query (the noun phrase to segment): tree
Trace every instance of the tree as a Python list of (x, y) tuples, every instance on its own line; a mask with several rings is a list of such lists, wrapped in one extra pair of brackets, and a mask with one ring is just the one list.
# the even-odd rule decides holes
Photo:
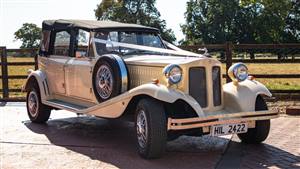
[(176, 39), (173, 30), (166, 28), (166, 21), (160, 18), (160, 14), (155, 5), (156, 0), (103, 0), (97, 7), (95, 11), (96, 18), (99, 20), (111, 20), (121, 22), (139, 24), (147, 26), (154, 27), (159, 29), (163, 39), (173, 43)]
[(286, 37), (285, 41), (291, 42), (298, 43), (300, 42), (300, 1), (298, 0), (292, 0), (292, 7), (286, 19), (286, 25), (285, 29)]
[(256, 10), (252, 10), (251, 14), (253, 14), (257, 17), (253, 18), (249, 18), (253, 21), (256, 20), (255, 33), (255, 42), (258, 43), (280, 43), (285, 42), (285, 33), (286, 19), (288, 15), (288, 14), (292, 7), (291, 0), (275, 0), (277, 1), (271, 0), (243, 0), (241, 4), (242, 8), (242, 9), (253, 8), (254, 5)]
[(298, 0), (218, 0), (190, 0), (187, 4), (187, 10), (185, 14), (186, 23), (181, 26), (186, 37), (182, 42), (186, 44), (213, 43), (223, 43), (227, 41), (231, 41), (234, 43), (273, 43), (294, 42), (297, 35), (299, 38), (299, 4)]
[(187, 10), (185, 14), (186, 24), (181, 26), (184, 34), (186, 35), (186, 39), (188, 44), (198, 44), (203, 42), (206, 43), (223, 43), (227, 41), (235, 41), (235, 35), (233, 31), (235, 24), (235, 18), (239, 10), (239, 0), (190, 0), (187, 4)]
[(24, 23), (22, 27), (14, 33), (15, 37), (15, 40), (21, 40), (22, 42), (22, 44), (20, 48), (37, 48), (39, 45), (40, 40), (41, 36), (41, 28), (37, 27), (37, 25), (36, 24), (28, 23)]

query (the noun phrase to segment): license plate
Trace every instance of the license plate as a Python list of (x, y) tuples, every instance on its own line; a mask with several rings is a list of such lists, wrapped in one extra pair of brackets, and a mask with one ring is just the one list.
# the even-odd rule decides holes
[(231, 134), (246, 133), (248, 129), (247, 123), (239, 123), (237, 124), (227, 124), (212, 126), (211, 129), (211, 135), (214, 136), (218, 136)]

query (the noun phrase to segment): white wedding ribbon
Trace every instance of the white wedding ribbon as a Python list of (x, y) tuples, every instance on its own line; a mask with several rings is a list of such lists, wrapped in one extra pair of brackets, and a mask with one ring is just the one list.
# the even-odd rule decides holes
[(185, 56), (201, 57), (205, 57), (203, 55), (194, 53), (192, 52), (186, 51), (181, 49), (179, 50), (174, 50), (159, 48), (146, 46), (140, 45), (131, 44), (118, 42), (105, 40), (96, 38), (91, 39), (95, 42), (105, 44), (110, 44), (114, 46), (112, 47), (121, 47), (133, 49), (148, 51), (156, 52), (161, 53), (176, 55)]

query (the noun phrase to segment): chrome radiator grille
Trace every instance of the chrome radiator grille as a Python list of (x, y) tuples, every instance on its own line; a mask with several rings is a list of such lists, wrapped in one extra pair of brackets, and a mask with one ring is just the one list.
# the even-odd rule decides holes
[[(189, 69), (189, 93), (200, 105), (200, 106), (204, 108), (208, 106), (208, 94), (212, 94), (213, 96), (212, 98), (213, 106), (220, 106), (221, 104), (221, 81), (220, 77), (221, 75), (221, 71), (219, 66), (215, 66), (211, 68), (211, 73), (212, 77), (207, 77), (207, 73), (205, 67), (193, 67)], [(212, 86), (213, 91), (207, 91), (207, 81), (209, 81)]]
[(206, 71), (204, 67), (194, 67), (189, 69), (189, 94), (199, 103), (201, 107), (207, 107), (208, 104), (207, 99), (207, 88), (206, 83), (207, 85), (206, 78)]
[(221, 104), (221, 80), (220, 78), (221, 74), (220, 67), (216, 66), (215, 65), (212, 69), (212, 74), (213, 90), (213, 100), (214, 106), (220, 106)]

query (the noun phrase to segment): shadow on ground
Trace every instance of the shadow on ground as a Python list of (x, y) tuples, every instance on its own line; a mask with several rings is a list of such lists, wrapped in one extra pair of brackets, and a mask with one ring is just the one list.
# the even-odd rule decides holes
[(233, 141), (232, 139), (224, 155), (221, 159), (216, 168), (219, 169), (233, 169), (237, 168), (244, 169), (253, 169), (251, 168), (260, 169), (278, 168), (283, 169), (300, 169), (300, 156), (293, 154), (281, 149), (265, 143), (259, 144), (246, 144), (242, 143), (238, 140), (237, 136), (234, 136)]
[[(161, 159), (149, 160), (141, 159), (136, 152), (134, 132), (132, 123), (116, 120), (106, 120), (92, 117), (83, 116), (77, 117), (50, 120), (45, 124), (41, 125), (32, 123), (28, 121), (24, 122), (25, 126), (33, 132), (39, 134), (45, 135), (51, 143), (57, 146), (64, 147), (70, 150), (87, 156), (93, 160), (97, 160), (114, 165), (119, 168), (170, 168), (174, 169), (179, 168), (227, 168), (269, 168), (273, 167), (282, 168), (299, 168), (300, 158), (298, 155), (290, 153), (284, 150), (268, 144), (254, 145), (248, 145), (240, 143), (235, 136), (229, 147), (226, 151), (225, 150), (228, 140), (223, 138), (206, 136), (202, 137), (182, 137), (174, 141), (168, 143), (167, 147), (167, 151)], [(222, 158), (220, 157), (225, 151), (225, 154)]]
[(83, 116), (79, 117), (51, 120), (44, 124), (35, 124), (28, 121), (24, 122), (25, 126), (35, 133), (40, 134), (44, 134), (53, 145), (64, 147), (72, 151), (85, 155), (94, 160), (102, 161), (113, 165), (120, 168), (170, 168), (174, 169), (179, 168), (214, 168), (223, 151), (224, 151), (228, 141), (227, 139), (216, 137), (182, 137), (174, 141), (168, 143), (167, 147), (167, 151), (161, 159), (149, 160), (140, 159), (136, 151), (133, 123), (126, 122), (118, 120), (107, 120), (91, 117)]

